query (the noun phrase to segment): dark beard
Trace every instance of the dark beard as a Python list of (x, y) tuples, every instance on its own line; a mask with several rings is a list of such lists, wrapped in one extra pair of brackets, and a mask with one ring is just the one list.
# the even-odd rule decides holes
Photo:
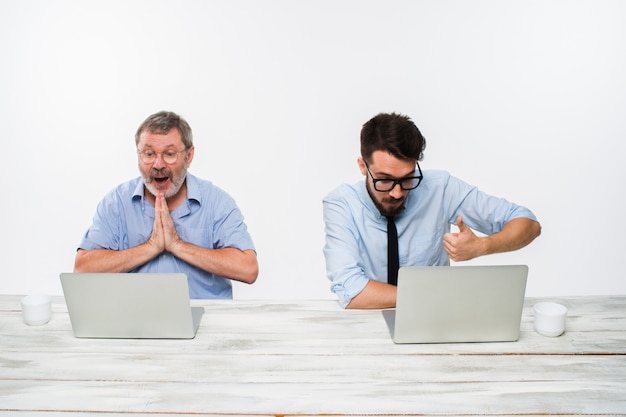
[[(397, 215), (404, 210), (404, 204), (399, 205), (395, 208), (390, 209), (383, 206), (375, 197), (372, 192), (370, 188), (369, 182), (366, 182), (366, 188), (370, 197), (374, 204), (381, 214), (386, 217), (393, 216)], [(391, 197), (387, 198), (393, 201), (400, 201), (405, 202), (406, 196), (404, 200), (396, 200)]]

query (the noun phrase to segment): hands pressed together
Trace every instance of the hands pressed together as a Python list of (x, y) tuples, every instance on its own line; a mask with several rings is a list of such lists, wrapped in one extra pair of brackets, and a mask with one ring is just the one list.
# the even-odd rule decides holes
[(242, 251), (231, 247), (217, 249), (201, 247), (184, 241), (178, 235), (165, 198), (160, 192), (155, 198), (155, 218), (151, 238), (145, 243), (153, 250), (152, 255), (156, 256), (165, 251), (182, 260), (203, 270), (228, 278), (252, 284), (256, 279), (258, 274), (258, 264), (255, 251), (251, 250)]
[(154, 247), (157, 254), (166, 251), (176, 255), (177, 250), (183, 243), (182, 239), (179, 237), (172, 219), (169, 210), (166, 200), (163, 194), (159, 193), (156, 197), (155, 206), (155, 219), (152, 234), (149, 243)]

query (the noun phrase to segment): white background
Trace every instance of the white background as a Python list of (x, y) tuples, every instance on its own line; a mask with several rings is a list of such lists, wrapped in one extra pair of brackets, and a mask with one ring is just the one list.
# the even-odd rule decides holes
[(222, 187), (238, 201), (258, 250), (261, 274), (254, 286), (235, 284), (235, 298), (333, 298), (325, 272), (322, 248), (324, 241), (321, 198), (337, 185), (361, 179), (356, 163), (361, 125), (378, 112), (396, 111), (411, 116), (428, 140), (422, 169), (443, 168), (488, 192), (530, 207), (540, 219), (544, 232), (532, 245), (517, 252), (480, 258), (473, 263), (524, 263), (530, 266), (527, 296), (626, 294), (624, 224), (626, 132), (626, 2), (597, 0), (449, 1), (284, 0), (164, 1), (0, 0), (0, 118), (4, 179), (2, 189), (0, 294), (40, 293), (61, 294), (58, 273), (72, 270), (75, 250), (102, 196), (117, 184), (138, 175), (134, 139), (135, 128), (151, 113), (168, 109), (183, 115), (193, 127), (196, 150), (191, 172)]

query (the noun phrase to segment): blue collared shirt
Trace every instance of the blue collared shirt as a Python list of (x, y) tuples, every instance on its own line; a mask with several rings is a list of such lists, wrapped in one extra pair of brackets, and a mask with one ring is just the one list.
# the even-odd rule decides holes
[[(534, 214), (526, 208), (484, 193), (444, 171), (423, 171), (424, 178), (419, 187), (409, 192), (405, 204), (405, 208), (395, 219), (398, 235), (400, 266), (438, 266), (449, 265), (449, 259), (443, 245), (443, 236), (450, 231), (450, 227), (459, 215), (463, 215), (463, 222), (472, 229), (488, 235), (498, 232), (511, 219), (524, 217), (536, 220)], [(367, 191), (365, 180), (352, 185), (342, 184), (323, 199), (323, 212), (326, 238), (324, 248), (327, 276), (332, 283), (330, 288), (338, 297), (340, 305), (344, 307), (363, 290), (369, 279), (387, 282), (387, 220), (377, 209)]]
[[(177, 232), (183, 241), (199, 246), (213, 249), (230, 247), (242, 250), (255, 249), (243, 217), (233, 198), (224, 191), (208, 181), (202, 180), (188, 173), (186, 177), (187, 199), (175, 210), (171, 213)], [(151, 237), (155, 215), (154, 206), (144, 198), (143, 178), (139, 177), (120, 185), (106, 195), (97, 207), (93, 222), (80, 243), (79, 248), (90, 250), (100, 248), (115, 250), (125, 250), (144, 243)], [(232, 299), (232, 288), (230, 280), (202, 270), (175, 257), (168, 252), (163, 252), (157, 257), (132, 271), (150, 273), (179, 272), (187, 274), (191, 298), (219, 298)]]

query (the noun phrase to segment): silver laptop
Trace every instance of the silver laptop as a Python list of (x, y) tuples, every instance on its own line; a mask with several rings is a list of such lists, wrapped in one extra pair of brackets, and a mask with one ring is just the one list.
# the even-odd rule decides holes
[(191, 307), (187, 279), (186, 275), (181, 273), (150, 274), (146, 273), (61, 273), (60, 277), (74, 335), (81, 338), (124, 338), (187, 339), (194, 338), (204, 311), (204, 307)]
[(399, 268), (396, 309), (382, 310), (394, 343), (434, 343), (516, 341), (519, 337), (521, 318), (526, 286), (528, 267), (524, 265), (500, 265), (498, 266), (450, 266), (428, 267), (403, 267)]

